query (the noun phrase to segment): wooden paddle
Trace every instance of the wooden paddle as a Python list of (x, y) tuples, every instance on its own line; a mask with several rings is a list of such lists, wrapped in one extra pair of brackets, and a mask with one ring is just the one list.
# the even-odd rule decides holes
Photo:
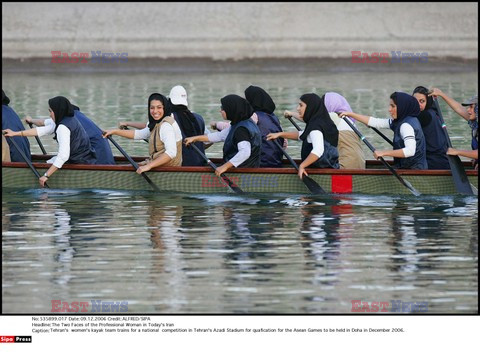
[[(15, 148), (19, 153), (23, 159), (27, 164), (29, 167), (33, 172), (38, 179), (42, 178), (41, 177), (40, 175), (29, 159), (28, 159), (24, 153), (21, 149), (16, 142), (12, 136), (10, 139), (10, 140)], [(48, 185), (45, 181), (45, 185), (48, 189), (49, 187)]]
[[(38, 136), (39, 135), (35, 136), (35, 138), (43, 154), (46, 155), (47, 153), (43, 145)], [(31, 129), (33, 128), (32, 124), (27, 121), (27, 123)]]
[[(115, 147), (119, 150), (135, 169), (136, 171), (139, 167), (138, 164), (132, 159), (116, 141), (110, 135), (106, 137), (109, 141), (113, 143)], [(156, 192), (160, 192), (161, 191), (156, 185), (146, 174), (147, 173), (141, 173), (140, 175), (149, 183)]]
[(287, 116), (287, 117), (289, 120), (294, 126), (298, 131), (302, 131), (302, 130), (298, 125), (293, 119), (291, 116)]
[[(395, 177), (399, 180), (401, 184), (408, 188), (415, 196), (419, 196), (421, 195), (408, 181), (404, 179), (390, 166), (388, 162), (385, 161), (383, 157), (379, 157), (379, 159)], [(373, 146), (358, 130), (353, 124), (347, 117), (342, 117), (345, 121), (366, 145), (373, 153), (376, 149)]]
[[(313, 194), (326, 194), (326, 192), (320, 185), (307, 175), (303, 175), (303, 178), (301, 179), (307, 187), (312, 193)], [(295, 161), (294, 161), (282, 147), (276, 139), (272, 140), (276, 146), (280, 149), (285, 156), (290, 162), (297, 171), (298, 173), (299, 168)]]
[[(464, 167), (460, 158), (458, 155), (447, 155), (454, 181), (455, 186), (458, 193), (469, 195), (475, 195), (471, 185), (468, 180)], [(437, 109), (445, 136), (447, 140), (448, 147), (452, 148), (452, 144), (448, 134), (445, 122), (438, 102), (437, 97), (433, 97), (434, 102)]]
[[(239, 194), (244, 194), (243, 190), (241, 189), (235, 184), (226, 176), (224, 175), (223, 174), (220, 178), (227, 184), (230, 189)], [(208, 158), (194, 143), (192, 143), (188, 145), (192, 147), (193, 147), (196, 152), (207, 162), (214, 171), (218, 170), (217, 169), (216, 165), (210, 160)]]

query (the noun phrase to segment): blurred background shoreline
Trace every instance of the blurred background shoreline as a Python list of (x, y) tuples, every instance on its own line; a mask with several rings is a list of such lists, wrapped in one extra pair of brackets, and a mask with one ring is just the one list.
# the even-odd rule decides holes
[(457, 2), (439, 3), (376, 3), (372, 2), (350, 3), (259, 2), (255, 3), (214, 2), (128, 3), (2, 3), (2, 58), (18, 59), (51, 58), (51, 52), (92, 52), (128, 53), (128, 59), (170, 58), (174, 59), (193, 58), (232, 61), (269, 58), (278, 59), (292, 58), (297, 59), (319, 58), (350, 59), (353, 51), (367, 52), (404, 52), (427, 53), (429, 58), (453, 57), (467, 59), (478, 59), (478, 3)]
[(466, 72), (478, 72), (478, 59), (468, 59), (452, 57), (444, 57), (442, 58), (429, 58), (427, 63), (364, 63), (358, 64), (352, 63), (352, 58), (262, 58), (235, 60), (231, 59), (223, 60), (214, 60), (210, 58), (130, 58), (123, 62), (95, 63), (52, 63), (52, 58), (42, 58), (14, 59), (2, 58), (2, 72), (7, 73), (19, 72), (24, 73), (34, 72), (55, 73), (94, 73), (139, 72), (143, 73), (156, 72), (183, 73), (198, 73), (211, 72), (226, 73), (233, 72), (237, 73), (266, 72), (270, 73), (295, 72), (327, 72), (331, 73), (354, 72), (389, 72), (430, 73), (447, 72), (451, 73)]

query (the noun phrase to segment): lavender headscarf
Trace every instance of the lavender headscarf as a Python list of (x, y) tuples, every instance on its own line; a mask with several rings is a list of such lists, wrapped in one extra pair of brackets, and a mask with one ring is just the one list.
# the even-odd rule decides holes
[[(349, 104), (345, 98), (341, 95), (337, 93), (333, 92), (327, 92), (324, 97), (325, 103), (326, 108), (328, 112), (334, 112), (336, 113), (344, 111), (349, 112), (353, 112)], [(351, 121), (356, 121), (354, 118), (350, 117)]]

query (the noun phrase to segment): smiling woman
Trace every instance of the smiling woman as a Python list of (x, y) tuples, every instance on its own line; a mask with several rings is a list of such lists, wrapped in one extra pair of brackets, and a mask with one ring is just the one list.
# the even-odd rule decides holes
[(104, 138), (112, 135), (116, 135), (132, 139), (145, 139), (149, 138), (149, 158), (137, 169), (137, 173), (141, 174), (155, 167), (162, 166), (181, 166), (182, 162), (182, 137), (180, 129), (176, 121), (171, 115), (171, 107), (169, 102), (166, 97), (158, 93), (152, 93), (148, 100), (148, 118), (149, 122), (145, 128), (141, 130), (125, 130), (117, 129), (109, 130), (104, 133)]

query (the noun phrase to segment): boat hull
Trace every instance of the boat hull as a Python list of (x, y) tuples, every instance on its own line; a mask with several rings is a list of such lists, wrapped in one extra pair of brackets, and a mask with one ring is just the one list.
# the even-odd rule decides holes
[[(47, 181), (51, 189), (94, 189), (148, 191), (153, 189), (129, 164), (109, 165), (66, 165)], [(379, 167), (374, 169), (358, 170), (308, 169), (309, 175), (328, 193), (388, 194), (411, 195), (410, 191), (401, 184), (389, 171)], [(210, 167), (161, 167), (147, 172), (148, 177), (163, 191), (170, 192), (204, 194), (233, 193), (215, 174)], [(239, 168), (225, 174), (246, 193), (274, 193), (311, 194), (306, 186), (298, 177), (294, 169), (290, 167), (280, 168), (248, 169)], [(422, 194), (443, 195), (457, 194), (450, 171), (422, 171), (400, 170), (399, 174), (408, 181)], [(26, 189), (39, 188), (38, 180), (25, 163), (2, 163), (2, 187)], [(478, 187), (478, 171), (468, 170), (467, 175), (472, 186)], [(41, 175), (51, 166), (43, 161), (32, 163)], [(375, 164), (374, 160), (369, 164)]]

